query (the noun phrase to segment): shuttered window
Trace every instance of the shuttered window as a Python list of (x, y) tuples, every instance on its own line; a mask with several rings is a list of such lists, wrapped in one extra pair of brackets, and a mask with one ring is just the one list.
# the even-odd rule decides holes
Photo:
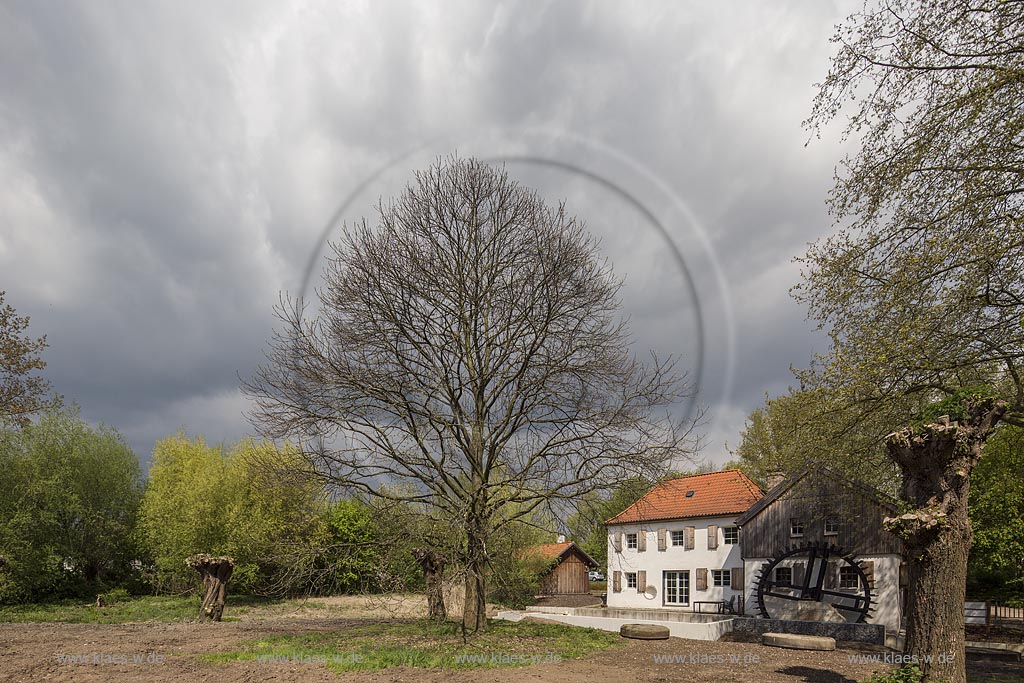
[(718, 548), (718, 527), (715, 525), (709, 525), (707, 528), (707, 547), (709, 550)]
[(708, 587), (708, 568), (698, 568), (696, 571), (696, 590), (701, 591), (706, 591)]
[(731, 569), (731, 587), (735, 590), (743, 590), (744, 572), (743, 567), (736, 567)]

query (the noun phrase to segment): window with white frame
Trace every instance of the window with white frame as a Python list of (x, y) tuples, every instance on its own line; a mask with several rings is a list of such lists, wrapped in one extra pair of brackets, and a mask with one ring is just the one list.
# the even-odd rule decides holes
[(628, 533), (625, 535), (626, 541), (626, 547), (629, 549), (638, 549), (638, 533)]
[(729, 545), (734, 545), (739, 543), (739, 528), (735, 526), (723, 527), (723, 534), (724, 544)]
[(626, 582), (626, 587), (632, 589), (636, 589), (638, 585), (637, 573), (633, 572), (625, 572)]
[(713, 581), (713, 585), (717, 587), (729, 587), (731, 584), (731, 571), (727, 569), (713, 569), (711, 570)]
[(684, 546), (685, 542), (685, 536), (684, 531), (680, 530), (672, 530), (671, 533), (671, 542), (672, 546)]
[(802, 537), (804, 534), (804, 525), (803, 521), (797, 518), (791, 518), (790, 523), (790, 535), (793, 537)]
[(834, 516), (830, 516), (825, 518), (824, 527), (824, 535), (837, 535), (839, 532), (839, 518)]
[(680, 605), (689, 605), (689, 571), (663, 571), (664, 583), (663, 595), (665, 604)]

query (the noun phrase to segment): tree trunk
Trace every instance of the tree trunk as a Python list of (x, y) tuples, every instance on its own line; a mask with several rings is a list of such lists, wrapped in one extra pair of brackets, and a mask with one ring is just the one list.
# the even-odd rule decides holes
[(1006, 409), (1006, 404), (987, 399), (969, 406), (963, 425), (944, 417), (932, 424), (906, 428), (885, 437), (888, 454), (900, 467), (903, 475), (901, 497), (911, 510), (885, 522), (886, 527), (903, 538), (908, 569), (906, 655), (913, 656), (924, 673), (924, 681), (947, 681), (951, 683), (966, 683), (964, 640), (964, 602), (966, 595), (967, 560), (972, 537), (968, 513), (969, 475), (982, 454), (985, 440)]
[(413, 555), (423, 570), (428, 604), (428, 618), (443, 620), (447, 618), (447, 613), (444, 601), (443, 588), (443, 576), (446, 559), (444, 555), (435, 551), (417, 548), (412, 551)]
[(199, 620), (221, 621), (226, 600), (228, 583), (233, 572), (234, 564), (233, 558), (227, 557), (214, 557), (207, 554), (197, 554), (186, 559), (185, 564), (200, 573), (205, 587), (205, 593), (199, 616)]
[(475, 633), (484, 631), (486, 627), (486, 593), (484, 568), (484, 561), (471, 557), (466, 566), (465, 593), (463, 619), (464, 630), (468, 633)]

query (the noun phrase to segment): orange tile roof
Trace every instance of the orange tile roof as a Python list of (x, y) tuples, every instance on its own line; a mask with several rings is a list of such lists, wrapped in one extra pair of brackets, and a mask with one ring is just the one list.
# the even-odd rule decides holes
[(558, 557), (570, 547), (574, 542), (563, 542), (561, 543), (552, 543), (539, 545), (530, 547), (524, 550), (522, 554), (545, 559), (554, 559)]
[[(665, 480), (654, 487), (638, 501), (619, 514), (606, 521), (605, 524), (615, 524), (659, 520), (726, 515), (743, 513), (764, 495), (760, 488), (742, 472), (734, 469)], [(685, 497), (688, 491), (694, 491), (692, 497)]]
[(521, 551), (521, 557), (534, 557), (544, 559), (555, 559), (559, 558), (567, 552), (571, 547), (575, 549), (588, 565), (597, 567), (597, 563), (581, 548), (575, 542), (569, 541), (568, 542), (552, 543), (528, 547)]

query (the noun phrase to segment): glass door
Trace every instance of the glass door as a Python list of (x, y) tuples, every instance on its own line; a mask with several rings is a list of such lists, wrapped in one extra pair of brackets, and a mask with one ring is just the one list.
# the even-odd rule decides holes
[(663, 592), (665, 605), (689, 605), (689, 571), (667, 571), (663, 573), (664, 581), (664, 588)]

